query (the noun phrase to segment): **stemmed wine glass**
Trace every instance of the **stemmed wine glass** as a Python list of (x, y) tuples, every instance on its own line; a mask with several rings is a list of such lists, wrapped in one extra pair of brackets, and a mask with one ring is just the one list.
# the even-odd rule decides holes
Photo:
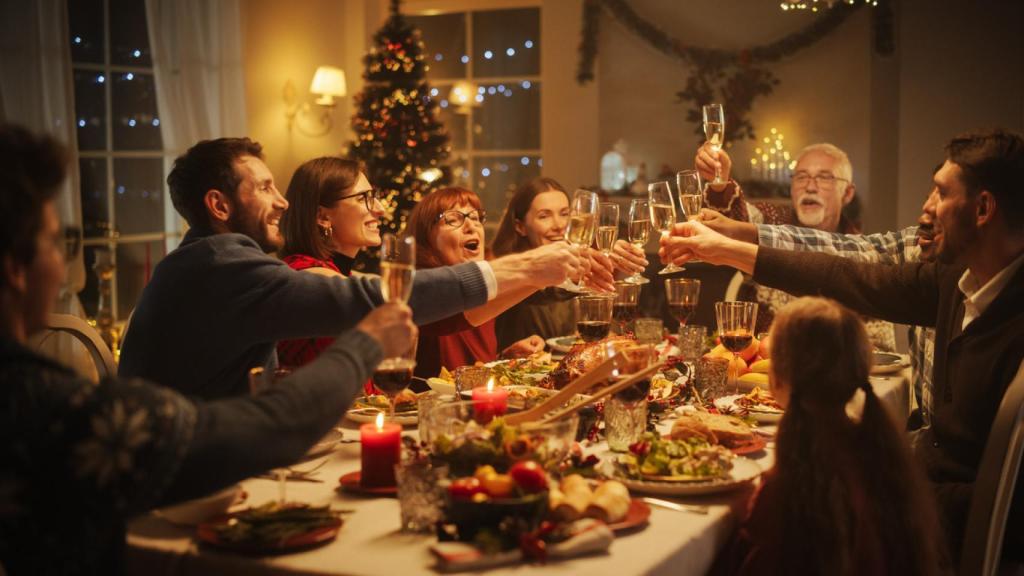
[(595, 295), (585, 294), (575, 298), (574, 305), (577, 329), (580, 339), (586, 342), (595, 342), (606, 338), (610, 332), (615, 296), (602, 294)]
[(641, 284), (632, 283), (624, 281), (615, 282), (616, 296), (613, 305), (613, 318), (618, 325), (620, 334), (626, 334), (628, 324), (636, 318), (638, 311), (639, 298), (642, 288)]
[[(724, 131), (725, 123), (724, 114), (724, 110), (721, 104), (715, 103), (703, 105), (703, 128), (706, 136), (706, 140), (710, 145), (712, 150), (717, 153), (723, 147), (725, 138)], [(714, 183), (718, 184), (722, 182), (720, 169), (716, 168)]]
[(598, 249), (606, 256), (610, 257), (614, 244), (618, 237), (619, 221), (619, 206), (614, 203), (608, 202), (599, 204), (598, 221), (596, 236), (596, 244)]
[[(384, 300), (389, 303), (394, 302), (406, 303), (411, 294), (415, 265), (415, 240), (413, 236), (404, 236), (400, 237), (390, 234), (383, 235), (380, 256), (381, 290)], [(406, 355), (383, 359), (372, 376), (374, 386), (389, 398), (389, 417), (394, 417), (395, 409), (395, 401), (398, 395), (410, 385), (415, 364), (415, 346)]]
[[(722, 345), (735, 354), (749, 347), (753, 339), (758, 307), (757, 302), (731, 301), (729, 302), (715, 302), (715, 308), (719, 334)], [(731, 365), (729, 371), (729, 389), (735, 389), (737, 376)]]
[[(667, 237), (676, 218), (675, 204), (673, 200), (669, 183), (664, 181), (649, 184), (649, 206), (652, 229), (659, 231), (663, 237)], [(685, 269), (671, 262), (660, 270), (658, 274), (669, 274), (681, 271)]]
[(680, 329), (687, 324), (688, 320), (696, 310), (699, 297), (701, 284), (700, 280), (689, 278), (671, 278), (665, 280), (666, 297), (671, 315), (679, 322)]
[[(680, 205), (687, 221), (700, 221), (700, 213), (703, 203), (704, 195), (699, 172), (695, 170), (685, 170), (677, 173), (677, 182)], [(688, 262), (699, 262), (699, 260), (693, 259)]]
[[(598, 197), (594, 192), (578, 188), (574, 193), (570, 207), (569, 223), (566, 228), (565, 236), (568, 243), (573, 246), (582, 249), (589, 248), (594, 239), (598, 209)], [(586, 292), (585, 288), (579, 283), (574, 282), (569, 278), (558, 287), (573, 292)]]
[[(648, 242), (650, 226), (650, 216), (649, 201), (641, 199), (635, 199), (631, 201), (629, 212), (629, 218), (627, 230), (628, 234), (628, 241), (635, 247), (642, 251)], [(650, 281), (639, 272), (637, 272), (632, 275), (623, 280), (633, 284), (645, 284)]]

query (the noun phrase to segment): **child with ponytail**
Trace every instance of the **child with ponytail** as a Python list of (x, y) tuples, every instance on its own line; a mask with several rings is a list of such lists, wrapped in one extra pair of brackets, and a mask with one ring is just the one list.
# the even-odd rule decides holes
[[(746, 574), (925, 575), (941, 574), (949, 567), (938, 551), (944, 550), (932, 495), (923, 474), (911, 456), (907, 442), (871, 388), (868, 377), (872, 354), (863, 323), (856, 315), (836, 302), (821, 298), (800, 298), (782, 309), (772, 325), (773, 355), (770, 385), (773, 393), (786, 412), (779, 425), (775, 468), (766, 473), (736, 540), (719, 560), (716, 572)], [(847, 404), (858, 393), (864, 396), (862, 413), (855, 417), (848, 414)]]

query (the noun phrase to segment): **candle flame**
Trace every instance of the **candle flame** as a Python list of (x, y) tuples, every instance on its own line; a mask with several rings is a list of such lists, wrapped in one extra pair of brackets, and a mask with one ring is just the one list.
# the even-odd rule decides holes
[(377, 430), (380, 431), (383, 429), (384, 419), (384, 413), (380, 411), (377, 415), (375, 423), (376, 425)]
[(489, 392), (493, 392), (494, 388), (495, 385), (493, 376), (488, 379), (486, 386), (487, 391)]

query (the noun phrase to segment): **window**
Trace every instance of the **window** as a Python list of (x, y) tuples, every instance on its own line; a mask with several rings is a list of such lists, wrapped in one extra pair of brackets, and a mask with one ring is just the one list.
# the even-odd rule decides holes
[(67, 0), (81, 183), (82, 225), (87, 284), (80, 296), (88, 315), (96, 316), (100, 300), (97, 275), (93, 268), (98, 257), (109, 260), (116, 266), (109, 299), (115, 319), (126, 319), (134, 307), (156, 264), (180, 236), (180, 224), (165, 196), (164, 162), (167, 154), (163, 147), (146, 20), (145, 3), (137, 0)]
[[(472, 189), (480, 195), (495, 225), (516, 185), (540, 175), (542, 166), (540, 132), (540, 7), (528, 7), (515, 9), (481, 10), (410, 16), (410, 21), (422, 31), (426, 57), (430, 66), (427, 76), (431, 86), (431, 96), (439, 101), (441, 118), (451, 134), (453, 151), (451, 160), (456, 184)], [(451, 92), (456, 86), (472, 86), (469, 102), (462, 106)]]

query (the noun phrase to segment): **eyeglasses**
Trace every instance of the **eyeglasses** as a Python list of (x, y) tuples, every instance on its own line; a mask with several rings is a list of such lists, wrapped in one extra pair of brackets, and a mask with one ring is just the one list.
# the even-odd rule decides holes
[(467, 218), (476, 223), (483, 224), (486, 220), (486, 214), (484, 210), (472, 210), (466, 213), (455, 210), (449, 210), (440, 214), (438, 219), (442, 221), (447, 225), (453, 228), (458, 228), (462, 226)]
[(803, 172), (795, 174), (792, 178), (792, 184), (798, 188), (805, 188), (813, 178), (816, 187), (822, 190), (834, 190), (837, 181), (841, 181), (848, 182), (848, 180), (843, 178), (838, 178), (831, 174), (820, 174), (813, 177), (806, 173)]
[(374, 209), (374, 204), (378, 201), (383, 202), (384, 196), (384, 191), (377, 189), (371, 189), (365, 191), (340, 197), (338, 201), (350, 198), (362, 197), (367, 210), (372, 212)]

